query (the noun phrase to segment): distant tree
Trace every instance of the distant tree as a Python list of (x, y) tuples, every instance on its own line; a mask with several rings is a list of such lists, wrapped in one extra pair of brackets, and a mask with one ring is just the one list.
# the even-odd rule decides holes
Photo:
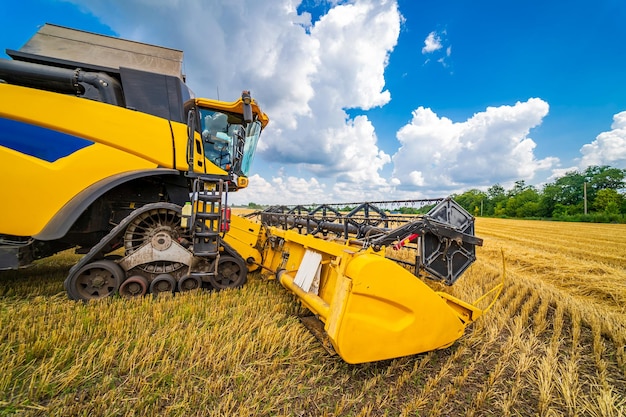
[(610, 188), (606, 188), (598, 191), (593, 205), (596, 210), (603, 213), (610, 214), (619, 214), (621, 210), (623, 204), (624, 196), (620, 194), (615, 190)]
[(255, 202), (250, 202), (247, 207), (251, 209), (255, 209), (255, 210), (264, 208), (262, 207), (264, 206), (254, 203)]
[(539, 206), (540, 196), (538, 190), (533, 186), (526, 186), (523, 181), (516, 182), (517, 190), (514, 191), (508, 199), (504, 208), (504, 212), (507, 216), (514, 217), (532, 217), (539, 216)]
[(584, 175), (577, 171), (569, 171), (564, 176), (557, 179), (554, 184), (559, 190), (557, 196), (557, 202), (566, 205), (575, 205), (583, 201), (584, 185), (586, 179)]
[(419, 209), (414, 207), (399, 207), (397, 211), (401, 214), (406, 214), (408, 215), (419, 214), (423, 212)]
[(482, 205), (487, 199), (487, 194), (484, 192), (477, 189), (471, 189), (459, 195), (453, 196), (454, 200), (471, 214), (477, 216), (481, 214), (480, 211)]
[(506, 216), (506, 200), (499, 202), (495, 204), (493, 211), (493, 215), (496, 216), (501, 217)]
[(489, 198), (493, 200), (499, 199), (500, 198), (504, 199), (506, 196), (506, 191), (503, 186), (502, 186), (498, 183), (497, 183), (487, 189), (487, 193)]
[(498, 214), (497, 211), (502, 209), (505, 206), (507, 198), (506, 191), (500, 184), (497, 183), (487, 189), (487, 194), (488, 202), (485, 206), (485, 215), (502, 215), (503, 213)]
[(566, 211), (568, 215), (578, 214), (583, 212), (583, 204), (584, 184), (586, 181), (586, 177), (578, 171), (573, 170), (558, 178), (552, 183), (546, 184), (543, 188), (540, 197), (538, 209), (538, 215), (544, 217), (562, 216)]
[[(603, 189), (619, 190), (624, 188), (626, 184), (624, 180), (626, 174), (625, 170), (614, 168), (607, 166), (591, 166), (582, 172), (575, 170), (568, 172), (554, 182), (544, 186), (542, 193), (539, 210), (542, 216), (548, 217), (552, 216), (573, 215), (582, 214), (584, 210), (584, 199), (585, 187), (587, 194), (587, 199), (589, 207), (595, 206), (594, 201), (599, 191)], [(556, 214), (555, 215), (556, 206), (560, 206)]]
[(426, 214), (436, 206), (436, 204), (427, 204), (425, 205), (420, 207), (416, 209), (417, 213), (415, 214)]
[(569, 206), (564, 205), (559, 203), (556, 203), (554, 207), (551, 217), (555, 218), (559, 218), (570, 215), (569, 210), (568, 212)]
[(525, 180), (520, 180), (516, 181), (514, 186), (507, 194), (508, 197), (514, 197), (523, 192), (533, 186), (526, 185)]
[(515, 213), (517, 217), (521, 218), (534, 217), (539, 217), (539, 201), (526, 201), (519, 207), (517, 209)]
[(556, 206), (560, 204), (559, 199), (561, 190), (558, 186), (553, 183), (545, 185), (541, 193), (538, 209), (540, 217), (553, 217)]
[(619, 169), (604, 165), (605, 166), (591, 166), (586, 169), (584, 175), (585, 179), (588, 184), (587, 194), (590, 201), (594, 200), (598, 191), (605, 189), (611, 189), (617, 191), (625, 188), (626, 184), (625, 180), (626, 170)]

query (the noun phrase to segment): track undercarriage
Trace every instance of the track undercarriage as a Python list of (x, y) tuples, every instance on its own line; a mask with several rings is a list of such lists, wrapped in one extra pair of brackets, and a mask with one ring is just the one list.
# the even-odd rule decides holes
[(221, 183), (207, 191), (203, 185), (192, 194), (192, 204), (196, 209), (185, 215), (181, 206), (170, 203), (156, 203), (148, 204), (134, 211), (123, 220), (71, 269), (64, 283), (68, 295), (71, 299), (82, 300), (98, 299), (119, 293), (123, 297), (136, 297), (150, 294), (181, 292), (200, 288), (221, 289), (241, 287), (246, 281), (248, 269), (242, 257), (221, 238), (225, 221), (222, 208), (222, 194)]

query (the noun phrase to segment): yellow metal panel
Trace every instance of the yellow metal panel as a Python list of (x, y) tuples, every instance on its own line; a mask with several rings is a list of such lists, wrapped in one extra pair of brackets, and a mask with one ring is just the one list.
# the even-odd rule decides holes
[[(434, 291), (411, 273), (396, 263), (370, 251), (362, 251), (347, 245), (289, 231), (282, 231), (272, 228), (269, 233), (285, 238), (284, 244), (266, 252), (266, 266), (276, 269), (282, 268), (287, 271), (279, 273), (281, 284), (296, 295), (309, 310), (325, 323), (324, 329), (335, 350), (347, 363), (360, 363), (381, 360), (410, 355), (446, 347), (462, 336), (466, 325), (472, 316), (480, 314), (480, 310), (453, 297), (444, 297)], [(293, 282), (306, 250), (314, 250), (322, 254), (320, 291), (318, 295), (305, 291)]]
[[(445, 293), (436, 292), (402, 266), (383, 256), (383, 252), (374, 252), (341, 240), (322, 239), (311, 236), (269, 227), (266, 235), (261, 231), (259, 246), (264, 248), (263, 257), (265, 267), (277, 272), (282, 285), (298, 297), (301, 302), (323, 323), (324, 338), (347, 363), (360, 363), (376, 361), (411, 355), (448, 347), (462, 336), (466, 327), (484, 312), (475, 306)], [(320, 283), (319, 290), (306, 291), (294, 282), (300, 268), (309, 268), (308, 273), (312, 273), (320, 265)], [(303, 259), (308, 250), (322, 256), (309, 265)]]
[[(241, 99), (231, 102), (227, 102), (204, 98), (196, 98), (196, 104), (200, 107), (239, 114), (243, 114), (243, 102)], [(262, 112), (256, 101), (253, 98), (251, 104), (253, 114), (257, 116), (262, 125), (263, 129), (269, 122), (269, 118), (266, 114)]]
[(346, 275), (351, 281), (349, 291), (337, 291), (339, 298), (332, 299), (331, 310), (336, 310), (341, 312), (327, 322), (326, 329), (336, 351), (346, 362), (353, 363), (369, 362), (420, 353), (448, 346), (462, 336), (465, 327), (454, 312), (441, 297), (409, 272), (394, 262), (372, 254), (365, 254), (355, 257), (346, 267)]
[(95, 144), (78, 151), (71, 155), (51, 163), (26, 155), (0, 147), (0, 178), (2, 178), (2, 191), (6, 199), (4, 204), (0, 204), (0, 232), (20, 236), (31, 236), (39, 233), (48, 222), (69, 200), (89, 186), (102, 179), (120, 172), (138, 169), (156, 168), (154, 164), (127, 153), (103, 145)]
[(158, 117), (112, 105), (81, 98), (39, 90), (0, 83), (0, 116), (32, 124), (113, 147), (151, 162), (155, 165), (169, 168), (173, 168), (173, 154), (171, 133), (168, 121)]
[[(147, 160), (161, 167), (187, 170), (186, 150), (187, 146), (187, 128), (185, 124), (173, 122), (151, 115), (96, 101), (7, 84), (0, 84), (0, 116), (32, 124), (107, 145)], [(226, 175), (226, 172), (209, 162), (204, 162), (208, 174)], [(205, 172), (204, 166), (200, 171)]]
[[(244, 260), (251, 258), (257, 263), (261, 263), (261, 253), (255, 248), (261, 227), (260, 225), (242, 217), (235, 215), (231, 215), (230, 229), (224, 237), (224, 241), (231, 246), (241, 255)], [(248, 268), (251, 272), (259, 268), (253, 264), (248, 264)]]

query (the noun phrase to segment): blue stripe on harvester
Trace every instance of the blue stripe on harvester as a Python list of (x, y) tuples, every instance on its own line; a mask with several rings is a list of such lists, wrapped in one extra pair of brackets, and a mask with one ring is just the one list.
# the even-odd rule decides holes
[(53, 162), (60, 158), (67, 156), (94, 143), (95, 142), (74, 136), (38, 126), (3, 118), (0, 118), (0, 145), (14, 150), (49, 162)]

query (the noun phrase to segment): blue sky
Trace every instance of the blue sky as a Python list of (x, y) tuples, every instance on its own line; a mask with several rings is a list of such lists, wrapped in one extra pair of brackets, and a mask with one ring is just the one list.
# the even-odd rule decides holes
[(571, 169), (583, 169), (590, 164), (605, 164), (626, 169), (626, 2), (614, 0), (554, 2), (538, 1), (452, 1), (370, 0), (338, 1), (233, 0), (221, 2), (158, 0), (89, 0), (77, 1), (31, 0), (6, 4), (0, 19), (0, 48), (17, 49), (45, 22), (184, 50), (187, 81), (198, 96), (215, 97), (218, 88), (221, 99), (234, 100), (242, 89), (250, 89), (272, 119), (261, 140), (249, 189), (234, 197), (233, 202), (282, 203), (332, 202), (437, 197), (500, 183), (506, 187), (521, 179), (538, 187)]

